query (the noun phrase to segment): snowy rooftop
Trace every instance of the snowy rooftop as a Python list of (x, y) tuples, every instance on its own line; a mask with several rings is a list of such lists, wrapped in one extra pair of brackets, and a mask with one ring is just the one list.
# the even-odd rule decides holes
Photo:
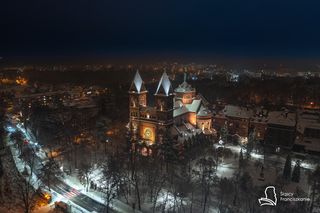
[(299, 141), (301, 140), (296, 140), (295, 143), (301, 145), (303, 145), (305, 148), (305, 150), (310, 151), (320, 152), (320, 139), (318, 138), (312, 138), (304, 137), (303, 140)]
[(303, 134), (306, 128), (315, 129), (320, 129), (320, 113), (312, 111), (308, 111), (304, 110), (305, 111), (298, 111), (297, 124), (297, 131)]
[(293, 113), (282, 111), (271, 111), (273, 112), (269, 112), (268, 117), (269, 118), (268, 121), (269, 124), (276, 124), (286, 126), (295, 126), (296, 122), (296, 117), (295, 113)]
[(182, 92), (180, 93), (185, 92), (192, 92), (196, 90), (189, 84), (185, 81), (183, 83), (178, 86), (175, 90), (175, 92)]
[(180, 100), (176, 100), (174, 103), (174, 108), (175, 106), (174, 113), (174, 117), (180, 116), (180, 115), (191, 112), (193, 113), (197, 113), (197, 116), (211, 116), (212, 114), (210, 110), (204, 105), (203, 101), (202, 96), (197, 96), (197, 99), (193, 100), (191, 104), (183, 104)]
[(186, 72), (185, 74), (184, 72), (184, 79), (183, 83), (178, 86), (179, 87), (175, 89), (175, 92), (191, 92), (195, 91), (194, 87), (193, 89), (191, 85), (186, 82), (187, 76)]
[(253, 111), (251, 109), (243, 107), (232, 105), (226, 105), (223, 111), (223, 114), (228, 117), (244, 118), (248, 119), (253, 116)]
[[(198, 110), (201, 110), (201, 107), (203, 107), (202, 112), (199, 114), (202, 114), (203, 117), (205, 113), (210, 113), (210, 111), (206, 109), (206, 108), (202, 106), (202, 100), (196, 99), (197, 100), (192, 100), (194, 101), (190, 104), (187, 104), (183, 105), (179, 100), (175, 102), (174, 118), (175, 117), (176, 117), (189, 112), (197, 113), (201, 112)], [(206, 111), (208, 112), (205, 112)]]
[(199, 99), (195, 100), (192, 100), (194, 101), (190, 104), (186, 104), (186, 108), (191, 112), (197, 112), (201, 104), (201, 100), (197, 100)]
[(208, 116), (212, 116), (212, 114), (207, 108), (202, 105), (200, 108), (199, 113), (198, 111), (197, 116), (204, 117)]
[(186, 113), (190, 111), (184, 106), (183, 106), (175, 109), (174, 108), (173, 116), (176, 117)]
[(179, 100), (175, 100), (174, 102), (174, 106), (175, 108), (179, 108), (183, 106), (183, 103)]

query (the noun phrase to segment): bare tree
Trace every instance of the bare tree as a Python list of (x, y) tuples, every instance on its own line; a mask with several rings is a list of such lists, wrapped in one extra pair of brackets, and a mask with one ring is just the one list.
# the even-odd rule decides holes
[(131, 180), (131, 182), (134, 188), (136, 199), (138, 203), (138, 209), (141, 210), (141, 189), (140, 187), (142, 178), (138, 171), (134, 172), (133, 176)]
[(218, 192), (219, 200), (219, 208), (221, 212), (225, 212), (225, 204), (227, 204), (227, 201), (230, 200), (234, 192), (234, 186), (232, 181), (226, 178), (222, 178), (219, 183), (218, 188), (219, 186), (219, 194)]
[(255, 189), (254, 188), (253, 183), (253, 179), (252, 178), (248, 172), (245, 172), (239, 179), (239, 188), (241, 191), (241, 193), (247, 195), (240, 198), (244, 199), (243, 200), (242, 204), (244, 205), (243, 207), (246, 211), (246, 212), (250, 213), (254, 212), (254, 208), (253, 197), (255, 191), (259, 191)]
[(40, 173), (39, 178), (46, 184), (50, 191), (51, 191), (51, 186), (54, 182), (54, 181), (58, 180), (57, 177), (61, 177), (63, 174), (59, 167), (58, 163), (51, 157), (39, 170)]
[(103, 175), (100, 181), (102, 185), (101, 187), (102, 189), (102, 193), (104, 194), (104, 198), (106, 206), (106, 213), (109, 213), (110, 209), (110, 206), (113, 200), (117, 197), (118, 193), (118, 189), (121, 181), (120, 171), (116, 161), (113, 157), (110, 157), (107, 161), (107, 162), (103, 167)]
[(81, 180), (85, 180), (83, 181), (86, 191), (90, 190), (89, 189), (89, 188), (91, 177), (90, 177), (93, 171), (93, 170), (92, 166), (90, 162), (82, 162), (80, 165), (79, 170), (79, 174), (78, 174)]
[(167, 175), (162, 172), (161, 167), (161, 162), (160, 164), (161, 159), (156, 155), (152, 156), (150, 156), (144, 159), (144, 163), (145, 162), (142, 166), (143, 170), (145, 170), (144, 175), (144, 177), (148, 191), (150, 202), (154, 203), (153, 204), (153, 213), (155, 210), (158, 198), (159, 195), (165, 184), (167, 179)]
[(198, 178), (198, 182), (202, 190), (202, 199), (203, 213), (205, 213), (208, 202), (210, 198), (210, 195), (211, 189), (214, 184), (217, 180), (217, 177), (215, 171), (215, 161), (210, 157), (208, 158), (202, 158), (198, 160), (197, 165), (198, 170), (194, 170), (194, 175)]
[(38, 191), (42, 188), (42, 182), (36, 176), (35, 172), (36, 168), (36, 164), (35, 157), (34, 153), (29, 153), (33, 155), (29, 155), (26, 159), (25, 171), (23, 172), (23, 176), (18, 176), (16, 181), (18, 193), (17, 195), (24, 210), (24, 213), (28, 213), (31, 212), (35, 205)]

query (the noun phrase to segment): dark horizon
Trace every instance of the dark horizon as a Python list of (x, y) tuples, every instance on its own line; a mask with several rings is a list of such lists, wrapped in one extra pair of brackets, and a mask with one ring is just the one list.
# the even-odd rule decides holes
[(276, 69), (281, 68), (310, 70), (311, 71), (317, 71), (320, 67), (320, 57), (307, 57), (303, 58), (298, 56), (277, 57), (273, 56), (266, 57), (245, 55), (200, 55), (183, 54), (181, 53), (172, 55), (168, 54), (146, 54), (125, 55), (123, 54), (111, 54), (99, 55), (95, 54), (69, 55), (60, 55), (40, 56), (36, 55), (4, 57), (0, 58), (0, 67), (17, 66), (40, 66), (69, 65), (77, 66), (92, 65), (130, 65), (134, 66), (158, 64), (171, 63), (190, 64), (190, 63), (211, 65), (210, 64), (220, 65), (231, 68), (233, 67), (239, 69), (261, 68)]
[(86, 57), (139, 58), (154, 56), (155, 59), (168, 60), (172, 56), (178, 58), (209, 58), (213, 56), (220, 58), (234, 58), (273, 59), (282, 58), (294, 60), (299, 59), (320, 59), (320, 31), (318, 27), (319, 14), (318, 9), (320, 5), (319, 1), (312, 1), (301, 3), (297, 1), (241, 1), (231, 0), (227, 2), (223, 1), (171, 1), (151, 2), (143, 0), (139, 2), (133, 2), (124, 0), (115, 2), (103, 1), (70, 1), (66, 2), (46, 1), (19, 2), (15, 0), (3, 4), (0, 13), (2, 32), (0, 36), (0, 57), (10, 60), (16, 58), (27, 60), (31, 58), (59, 58)]

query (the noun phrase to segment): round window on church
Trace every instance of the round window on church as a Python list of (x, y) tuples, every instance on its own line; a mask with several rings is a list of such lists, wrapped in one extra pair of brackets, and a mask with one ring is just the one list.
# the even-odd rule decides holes
[(150, 128), (146, 128), (144, 132), (144, 138), (150, 140), (152, 139), (152, 130)]

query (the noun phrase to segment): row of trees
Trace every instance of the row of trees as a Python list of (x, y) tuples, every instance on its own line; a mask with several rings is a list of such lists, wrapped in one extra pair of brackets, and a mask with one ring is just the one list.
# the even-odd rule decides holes
[[(132, 149), (128, 157), (118, 153), (110, 159), (117, 159), (117, 167), (106, 167), (108, 172), (104, 177), (108, 187), (103, 187), (102, 191), (106, 194), (106, 203), (110, 203), (114, 198), (119, 197), (124, 198), (128, 204), (141, 210), (144, 203), (151, 203), (153, 212), (159, 211), (166, 212), (208, 212), (211, 207), (218, 207), (221, 212), (239, 212), (239, 208), (244, 212), (259, 212), (257, 204), (255, 199), (262, 189), (253, 186), (253, 181), (249, 174), (245, 172), (239, 173), (230, 179), (224, 178), (220, 179), (216, 174), (216, 170), (218, 166), (218, 162), (213, 152), (207, 154), (192, 152), (193, 158), (186, 156), (182, 161), (178, 156), (179, 150), (175, 148), (179, 146), (169, 138), (166, 138), (158, 148), (158, 152), (147, 156), (142, 156), (139, 152), (139, 148)], [(246, 196), (239, 196), (239, 194), (246, 194)], [(110, 177), (111, 173), (114, 176)]]
[[(309, 211), (311, 213), (313, 212), (315, 202), (316, 203), (320, 203), (320, 195), (319, 197), (320, 189), (320, 166), (318, 165), (315, 170), (316, 171), (311, 171), (307, 172), (308, 178), (308, 183), (310, 184), (311, 190), (311, 201)], [(298, 159), (295, 164), (292, 171), (292, 159), (290, 154), (289, 154), (286, 159), (285, 166), (284, 164), (283, 174), (282, 176), (285, 181), (290, 181), (298, 183), (300, 182), (301, 164), (301, 163)]]

